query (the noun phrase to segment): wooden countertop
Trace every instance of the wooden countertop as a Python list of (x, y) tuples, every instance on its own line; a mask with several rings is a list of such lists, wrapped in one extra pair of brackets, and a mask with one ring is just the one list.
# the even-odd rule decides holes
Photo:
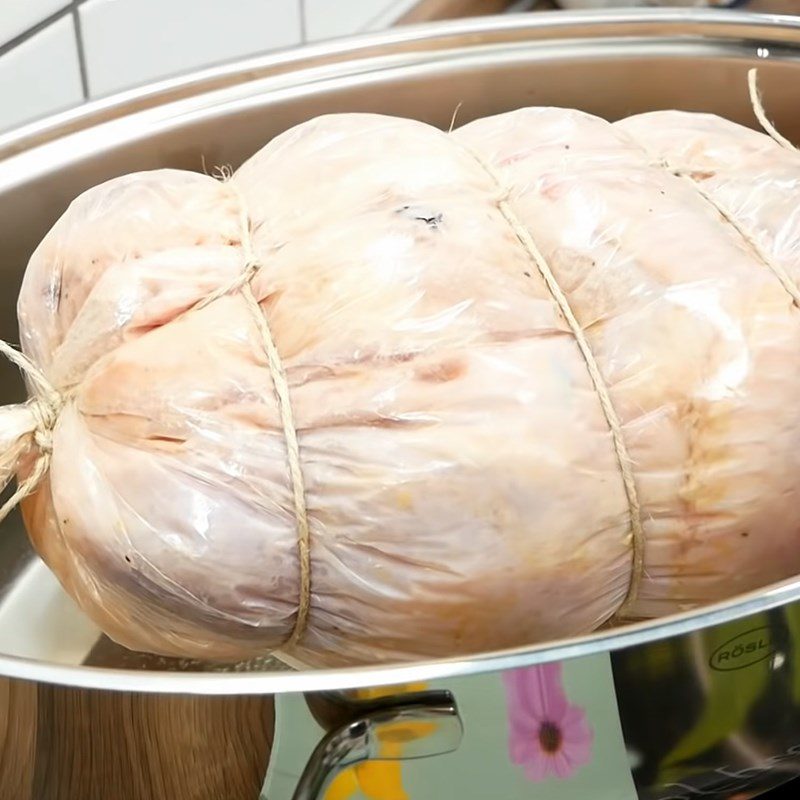
[(257, 800), (261, 789), (273, 740), (274, 708), (272, 697), (203, 697), (91, 691), (0, 678), (0, 800)]

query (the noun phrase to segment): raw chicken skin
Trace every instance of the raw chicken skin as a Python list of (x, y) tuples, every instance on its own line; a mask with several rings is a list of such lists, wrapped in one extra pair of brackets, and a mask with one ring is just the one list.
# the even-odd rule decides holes
[(535, 107), (472, 122), (449, 135), (419, 122), (360, 113), (316, 118), (274, 139), (226, 181), (172, 169), (123, 176), (82, 194), (50, 232), (30, 260), (18, 305), (23, 349), (67, 400), (56, 425), (49, 474), (22, 506), (28, 530), (39, 553), (86, 612), (115, 640), (134, 649), (191, 657), (237, 660), (285, 647), (294, 629), (300, 595), (298, 536), (284, 432), (262, 338), (243, 297), (236, 290), (203, 306), (199, 301), (235, 280), (245, 266), (244, 236), (250, 236), (260, 269), (251, 283), (284, 365), (298, 437), (310, 529), (311, 589), (308, 625), (287, 655), (307, 665), (323, 666), (475, 653), (583, 633), (617, 617), (633, 579), (632, 513), (607, 415), (572, 330), (503, 206), (535, 243), (572, 309), (613, 403), (641, 511), (645, 555), (641, 584), (626, 606), (627, 617), (654, 617), (720, 599), (800, 573), (800, 369), (800, 314), (775, 268), (800, 281), (800, 157), (765, 136), (717, 118), (678, 112), (657, 112), (612, 124), (578, 111)]

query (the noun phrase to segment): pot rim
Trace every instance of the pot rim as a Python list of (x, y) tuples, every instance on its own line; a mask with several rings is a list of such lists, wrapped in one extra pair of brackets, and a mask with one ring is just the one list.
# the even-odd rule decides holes
[(341, 74), (347, 64), (355, 61), (362, 63), (378, 56), (407, 54), (418, 61), (421, 54), (498, 44), (534, 43), (627, 37), (668, 40), (675, 37), (751, 41), (763, 44), (800, 45), (800, 17), (719, 9), (642, 8), (638, 9), (593, 9), (582, 11), (554, 11), (498, 15), (402, 26), (379, 32), (361, 34), (234, 60), (117, 92), (25, 124), (0, 134), (0, 162), (14, 155), (101, 123), (198, 95), (255, 82), (267, 77), (330, 65), (339, 65)]
[(0, 654), (0, 676), (74, 687), (105, 690), (206, 695), (248, 695), (345, 690), (368, 686), (385, 686), (467, 676), (511, 669), (617, 651), (696, 632), (800, 601), (800, 578), (793, 578), (733, 599), (706, 606), (701, 609), (564, 640), (462, 657), (376, 666), (296, 671), (230, 672), (191, 672), (124, 670), (98, 667), (61, 665)]

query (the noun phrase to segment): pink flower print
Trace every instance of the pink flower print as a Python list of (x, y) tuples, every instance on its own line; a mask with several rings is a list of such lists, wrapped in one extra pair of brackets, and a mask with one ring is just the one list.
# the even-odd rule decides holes
[(549, 777), (566, 778), (591, 761), (593, 735), (583, 708), (569, 703), (561, 681), (561, 664), (555, 663), (509, 671), (503, 675), (507, 698), (509, 725), (509, 755), (512, 762), (523, 767), (528, 780), (539, 782)]

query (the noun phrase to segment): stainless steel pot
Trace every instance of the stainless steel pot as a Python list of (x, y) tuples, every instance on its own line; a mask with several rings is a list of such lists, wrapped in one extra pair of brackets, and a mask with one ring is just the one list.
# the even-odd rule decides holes
[[(303, 750), (274, 752), (269, 797), (316, 798), (355, 764), (372, 758), (423, 759), (430, 783), (437, 768), (451, 781), (476, 761), (493, 759), (504, 796), (562, 797), (552, 783), (519, 784), (526, 767), (489, 754), (471, 731), (495, 729), (492, 739), (505, 742), (507, 713), (515, 731), (513, 682), (544, 681), (563, 708), (568, 672), (605, 703), (608, 713), (584, 724), (597, 748), (612, 741), (622, 757), (614, 771), (629, 788), (606, 791), (595, 783), (592, 797), (634, 798), (747, 798), (800, 772), (800, 581), (791, 581), (699, 612), (526, 649), (430, 663), (337, 671), (291, 672), (270, 659), (230, 668), (130, 654), (113, 645), (82, 617), (30, 549), (18, 518), (0, 531), (0, 672), (7, 680), (0, 687), (0, 798), (96, 796), (85, 791), (70, 795), (55, 772), (26, 776), (19, 748), (39, 759), (55, 724), (67, 737), (79, 723), (53, 703), (30, 747), (24, 714), (29, 692), (75, 692), (90, 711), (107, 690), (168, 702), (187, 694), (210, 704), (212, 695), (264, 698), (281, 695), (277, 708), (307, 714), (312, 750), (307, 765), (285, 766)], [(168, 166), (192, 169), (238, 163), (277, 133), (309, 117), (331, 111), (368, 111), (405, 115), (446, 127), (458, 106), (460, 122), (524, 105), (573, 106), (611, 118), (667, 107), (711, 112), (753, 125), (744, 75), (757, 65), (769, 115), (788, 138), (800, 138), (800, 19), (722, 12), (663, 11), (519, 15), (409, 28), (240, 62), (114, 96), (0, 136), (0, 337), (15, 339), (15, 297), (28, 255), (71, 199), (87, 187), (124, 172)], [(146, 757), (132, 756), (122, 720), (106, 726), (121, 779), (116, 797), (154, 797), (125, 778), (125, 769), (150, 770)], [(542, 710), (529, 731), (541, 753), (556, 755), (566, 740)], [(0, 366), (4, 403), (22, 395), (19, 378), (5, 365)], [(479, 712), (463, 712), (488, 695), (507, 698)], [(463, 798), (487, 792), (474, 784), (457, 790)], [(83, 739), (90, 760), (97, 757), (97, 741)], [(377, 686), (406, 686), (378, 697)], [(256, 725), (271, 723), (261, 708)], [(553, 681), (557, 662), (565, 678)], [(182, 758), (179, 742), (171, 756)], [(265, 762), (267, 748), (255, 749)]]

